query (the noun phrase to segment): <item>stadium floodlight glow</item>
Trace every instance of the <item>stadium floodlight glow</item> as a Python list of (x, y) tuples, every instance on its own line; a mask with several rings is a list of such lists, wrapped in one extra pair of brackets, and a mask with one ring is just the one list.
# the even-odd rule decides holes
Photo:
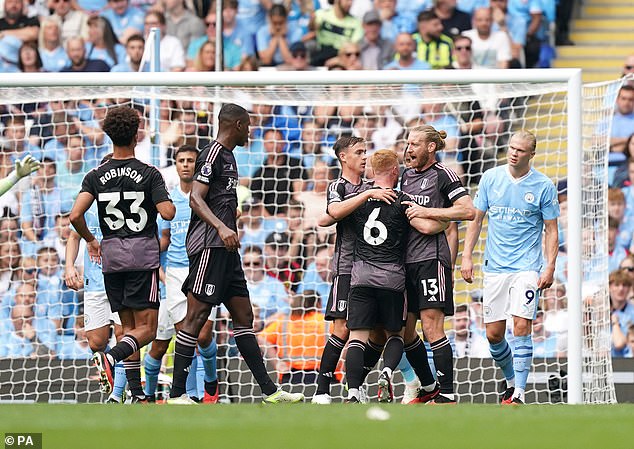
[[(163, 101), (168, 110), (162, 124), (190, 109), (213, 115), (211, 110), (201, 111), (202, 104), (234, 102), (248, 106), (261, 121), (283, 118), (290, 108), (303, 107), (303, 119), (319, 122), (327, 143), (345, 125), (354, 133), (367, 132), (358, 125), (360, 118), (375, 121), (370, 134), (376, 144), (392, 144), (398, 148), (397, 132), (389, 133), (390, 129), (420, 114), (411, 112), (422, 105), (441, 104), (442, 113), (460, 122), (473, 112), (467, 109), (479, 101), (486, 120), (495, 117), (501, 125), (484, 129), (482, 142), (489, 147), (481, 153), (483, 169), (502, 160), (504, 146), (510, 132), (526, 127), (537, 135), (535, 166), (556, 181), (567, 180), (567, 283), (569, 327), (567, 331), (567, 402), (572, 403), (615, 403), (610, 354), (603, 334), (609, 327), (607, 288), (607, 265), (605, 261), (607, 234), (607, 157), (611, 114), (617, 82), (582, 86), (581, 69), (533, 69), (527, 70), (366, 71), (306, 71), (143, 73), (34, 73), (4, 74), (0, 79), (0, 105), (66, 100), (84, 100), (132, 98)], [(484, 390), (496, 371), (487, 370), (488, 379), (475, 379), (479, 362), (469, 362), (459, 368), (457, 377), (458, 393), (463, 401), (491, 401), (498, 393)], [(558, 360), (550, 365), (545, 362), (538, 363), (530, 379), (543, 386), (544, 374), (558, 372), (564, 362)], [(295, 130), (288, 120), (275, 123), (288, 138)], [(354, 110), (350, 124), (341, 114), (333, 105)], [(467, 291), (465, 285), (457, 284), (456, 302), (464, 301)], [(549, 392), (545, 388), (536, 392), (535, 401), (549, 402)], [(584, 232), (592, 233), (593, 244), (581, 239)], [(263, 113), (256, 105), (272, 107), (272, 111)], [(589, 298), (581, 295), (588, 289), (593, 290)], [(315, 115), (316, 110), (326, 111), (323, 117)], [(76, 106), (65, 105), (69, 113)], [(234, 376), (227, 364), (227, 376)], [(478, 184), (472, 183), (471, 194)], [(461, 389), (461, 381), (469, 386)], [(2, 400), (10, 397), (0, 393)]]

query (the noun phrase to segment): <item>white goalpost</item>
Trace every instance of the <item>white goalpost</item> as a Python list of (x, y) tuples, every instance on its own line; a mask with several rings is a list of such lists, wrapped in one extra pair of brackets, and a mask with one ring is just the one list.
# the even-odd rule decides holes
[[(607, 251), (607, 162), (611, 118), (619, 82), (582, 86), (580, 69), (535, 69), (529, 70), (363, 71), (164, 73), (90, 73), (4, 74), (0, 80), (0, 121), (3, 127), (3, 151), (16, 153), (24, 149), (9, 128), (23, 122), (30, 148), (53, 148), (57, 153), (56, 165), (64, 171), (66, 142), (76, 133), (83, 139), (82, 170), (90, 169), (109, 146), (98, 126), (109, 105), (120, 103), (135, 105), (149, 117), (158, 117), (160, 137), (159, 164), (170, 186), (178, 181), (172, 164), (174, 148), (184, 143), (203, 144), (213, 137), (214, 104), (235, 102), (252, 112), (252, 138), (248, 148), (236, 150), (249, 211), (241, 217), (241, 235), (255, 243), (268, 224), (271, 231), (288, 232), (295, 261), (306, 282), (299, 290), (318, 290), (324, 286), (314, 267), (320, 247), (332, 251), (332, 232), (316, 229), (310, 214), (319, 209), (320, 187), (337, 168), (330, 150), (335, 138), (346, 133), (365, 137), (371, 150), (387, 147), (402, 153), (407, 127), (423, 122), (454, 131), (443, 162), (457, 169), (473, 197), (482, 171), (504, 162), (505, 146), (511, 133), (525, 128), (537, 135), (537, 154), (533, 164), (559, 185), (567, 185), (566, 215), (560, 230), (562, 255), (557, 272), (566, 293), (555, 306), (543, 304), (544, 314), (567, 313), (567, 328), (544, 332), (545, 347), (556, 341), (556, 347), (535, 358), (529, 385), (529, 402), (616, 403), (610, 353)], [(60, 361), (62, 350), (38, 346), (25, 359), (6, 349), (9, 340), (0, 338), (0, 400), (68, 400), (81, 402), (99, 400), (96, 383), (90, 382), (87, 361), (70, 358)], [(494, 402), (500, 375), (490, 358), (467, 356), (456, 360), (456, 387), (461, 402)], [(226, 346), (219, 367), (222, 394), (231, 401), (254, 401), (259, 389), (231, 348), (231, 336), (227, 326), (218, 326), (217, 335)], [(7, 326), (3, 333), (14, 332), (11, 312), (17, 287), (27, 282), (16, 274), (21, 266), (0, 262), (0, 268), (7, 278), (0, 316)], [(60, 303), (65, 307), (56, 345), (70, 344), (82, 298), (64, 299), (64, 286), (59, 283)], [(299, 167), (290, 164), (274, 172), (283, 179), (270, 191), (266, 178), (267, 156), (276, 144), (290, 158), (299, 160)], [(479, 242), (474, 253), (478, 282), (471, 287), (460, 281), (459, 269), (455, 271), (455, 304), (468, 303), (469, 295), (481, 285), (480, 264), (484, 243)], [(40, 228), (41, 242), (25, 242), (24, 232), (8, 239), (18, 244), (23, 258), (37, 260), (29, 245), (51, 246), (57, 231)], [(30, 179), (13, 189), (14, 204), (0, 204), (10, 211), (19, 227), (29, 220), (20, 203), (32, 187)], [(280, 348), (269, 342), (268, 361), (273, 369), (280, 367)], [(69, 178), (57, 182), (65, 187), (61, 195), (76, 195), (80, 186), (73, 186)], [(550, 378), (561, 381), (563, 369), (568, 388), (555, 391), (547, 385)], [(299, 203), (304, 216), (298, 220), (288, 217), (292, 204)], [(479, 333), (477, 310), (470, 308), (472, 333)], [(264, 305), (256, 308), (262, 326), (268, 324)], [(265, 238), (260, 239), (265, 258), (291, 257), (267, 253)], [(293, 389), (311, 394), (315, 386), (296, 384)], [(251, 216), (259, 201), (264, 204), (263, 216)], [(482, 121), (482, 131), (469, 132), (471, 122)], [(286, 282), (289, 298), (299, 286)], [(315, 274), (315, 284), (308, 284), (307, 273)], [(454, 332), (451, 318), (447, 320), (447, 332)], [(460, 224), (461, 250), (465, 224)], [(327, 175), (319, 174), (324, 165)]]

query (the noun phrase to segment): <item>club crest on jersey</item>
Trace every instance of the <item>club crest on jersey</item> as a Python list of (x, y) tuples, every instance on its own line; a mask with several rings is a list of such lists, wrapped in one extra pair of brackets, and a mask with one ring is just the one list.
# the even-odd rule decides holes
[(534, 195), (530, 192), (527, 192), (524, 197), (524, 200), (529, 203), (533, 203), (533, 202), (535, 199)]
[(347, 301), (345, 300), (338, 300), (337, 303), (337, 310), (340, 312), (344, 312), (342, 311), (346, 310)]
[(207, 162), (201, 168), (201, 174), (206, 177), (208, 177), (212, 172), (212, 168), (211, 163)]
[(421, 188), (421, 190), (427, 189), (426, 188), (428, 185), (428, 179), (426, 178), (422, 180), (420, 188)]
[(213, 284), (206, 284), (205, 287), (205, 294), (208, 296), (212, 296), (215, 291), (215, 285)]

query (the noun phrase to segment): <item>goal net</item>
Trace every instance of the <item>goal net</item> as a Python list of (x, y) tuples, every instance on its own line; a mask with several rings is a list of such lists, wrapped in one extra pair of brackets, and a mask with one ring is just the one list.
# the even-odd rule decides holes
[[(321, 318), (328, 298), (330, 262), (334, 246), (334, 228), (318, 228), (317, 219), (325, 210), (327, 184), (340, 175), (332, 144), (340, 136), (353, 135), (366, 139), (369, 156), (376, 149), (391, 148), (402, 158), (408, 129), (422, 123), (447, 131), (447, 145), (439, 159), (458, 173), (473, 197), (483, 171), (505, 162), (506, 145), (512, 132), (526, 128), (538, 136), (534, 165), (559, 187), (562, 215), (555, 287), (543, 293), (535, 326), (535, 356), (528, 387), (528, 402), (567, 402), (566, 372), (581, 372), (583, 403), (616, 402), (611, 372), (609, 305), (607, 289), (607, 160), (609, 132), (617, 82), (583, 87), (583, 122), (581, 146), (572, 153), (568, 151), (568, 110), (570, 99), (567, 80), (533, 82), (526, 71), (513, 71), (514, 79), (528, 82), (490, 82), (483, 76), (449, 74), (447, 80), (424, 72), (405, 82), (395, 72), (382, 72), (373, 84), (338, 81), (334, 73), (318, 74), (313, 84), (275, 81), (279, 74), (264, 73), (242, 78), (241, 85), (228, 81), (234, 74), (224, 74), (224, 82), (215, 82), (170, 78), (171, 82), (143, 87), (126, 87), (123, 78), (83, 81), (58, 87), (42, 78), (28, 86), (0, 88), (0, 120), (2, 128), (0, 176), (7, 176), (17, 156), (28, 152), (44, 162), (42, 169), (0, 198), (0, 401), (103, 401), (88, 359), (91, 353), (85, 338), (82, 291), (74, 292), (64, 285), (65, 244), (70, 231), (68, 213), (85, 174), (112, 149), (100, 126), (110, 106), (124, 103), (136, 108), (142, 118), (136, 157), (159, 166), (170, 190), (180, 183), (174, 164), (175, 151), (184, 144), (203, 148), (214, 135), (214, 118), (221, 103), (234, 102), (250, 110), (252, 121), (249, 145), (235, 150), (240, 178), (239, 195), (242, 210), (239, 222), (243, 262), (255, 313), (255, 326), (271, 375), (310, 397), (314, 392), (314, 373), (329, 331)], [(460, 279), (459, 269), (454, 270), (456, 315), (445, 322), (455, 355), (455, 384), (460, 402), (497, 402), (502, 378), (489, 355), (483, 328), (480, 265), (486, 233), (486, 222), (475, 252), (476, 282), (469, 286)], [(218, 308), (215, 326), (221, 399), (246, 402), (258, 401), (261, 393), (237, 351), (226, 309)], [(567, 226), (582, 230), (581, 278), (581, 298), (570, 298)], [(566, 205), (568, 168), (571, 154), (582, 160), (582, 211), (571, 216)], [(582, 321), (576, 327), (583, 339), (578, 366), (568, 364), (570, 319), (578, 315)], [(367, 378), (370, 397), (376, 395), (376, 370)], [(340, 395), (345, 377), (336, 376), (332, 394)], [(404, 382), (398, 372), (395, 377), (397, 398), (403, 393)], [(171, 373), (171, 359), (166, 357), (162, 369), (168, 380)], [(466, 224), (459, 223), (461, 245)], [(75, 265), (82, 266), (83, 248)]]

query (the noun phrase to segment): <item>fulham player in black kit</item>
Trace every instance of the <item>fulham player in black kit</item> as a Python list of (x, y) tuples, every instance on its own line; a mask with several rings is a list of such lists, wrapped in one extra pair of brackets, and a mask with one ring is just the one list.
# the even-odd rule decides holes
[[(134, 151), (136, 146), (139, 117), (134, 109), (124, 106), (111, 108), (103, 122), (103, 129), (113, 142), (113, 157), (89, 172), (83, 180), (81, 190), (71, 211), (70, 220), (77, 231), (87, 243), (89, 255), (93, 261), (101, 261), (106, 292), (113, 312), (119, 312), (124, 335), (115, 346), (106, 353), (98, 352), (93, 356), (93, 361), (98, 369), (102, 390), (109, 394), (113, 387), (113, 366), (119, 361), (123, 360), (129, 387), (133, 396), (133, 402), (143, 402), (145, 398), (141, 385), (139, 349), (155, 339), (159, 304), (159, 241), (157, 235), (157, 212), (166, 220), (171, 220), (175, 213), (175, 208), (170, 198), (162, 176), (157, 169), (136, 159)], [(96, 199), (99, 221), (104, 238), (100, 245), (87, 227), (84, 214)]]
[(234, 335), (237, 347), (262, 390), (264, 403), (301, 402), (304, 397), (302, 393), (289, 393), (278, 388), (271, 380), (266, 370), (253, 328), (253, 313), (239, 252), (240, 244), (236, 225), (238, 173), (236, 161), (232, 151), (237, 146), (245, 146), (248, 141), (250, 118), (248, 112), (238, 105), (229, 103), (222, 107), (218, 116), (219, 127), (217, 137), (198, 155), (190, 198), (192, 214), (186, 240), (186, 246), (189, 259), (189, 275), (181, 288), (187, 296), (187, 313), (176, 336), (173, 383), (168, 404), (194, 404), (184, 391), (188, 372), (197, 343), (199, 332), (207, 320), (213, 306), (224, 304), (230, 313), (234, 327)]
[[(379, 378), (379, 402), (390, 402), (394, 399), (391, 383), (392, 374), (403, 354), (403, 329), (407, 312), (404, 296), (405, 282), (404, 250), (411, 224), (420, 233), (435, 233), (447, 227), (447, 222), (414, 218), (409, 221), (405, 212), (410, 196), (398, 191), (395, 201), (390, 204), (370, 197), (352, 213), (356, 238), (351, 275), (351, 288), (348, 303), (347, 327), (351, 330), (346, 361), (346, 373), (349, 388), (347, 402), (359, 402), (359, 388), (364, 377), (364, 353), (371, 330), (378, 326), (384, 329), (388, 337), (383, 353), (384, 367)], [(392, 189), (396, 186), (399, 176), (399, 164), (397, 154), (390, 150), (379, 150), (373, 154), (370, 160), (374, 178), (374, 188)]]

